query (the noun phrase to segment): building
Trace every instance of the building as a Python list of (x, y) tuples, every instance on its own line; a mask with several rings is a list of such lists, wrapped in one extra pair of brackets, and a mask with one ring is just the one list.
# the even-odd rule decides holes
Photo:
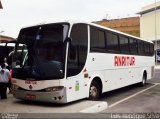
[[(156, 2), (158, 3), (151, 4), (143, 7), (139, 13), (137, 13), (141, 15), (140, 20), (140, 36), (141, 38), (153, 41), (154, 41), (156, 45), (157, 44), (155, 47), (156, 48), (160, 49), (160, 21), (159, 23), (160, 19), (160, 2)], [(155, 42), (156, 40), (158, 42)]]
[(0, 35), (0, 43), (3, 43), (11, 41), (15, 41), (16, 39), (13, 38), (8, 36)]
[(127, 33), (135, 36), (140, 37), (140, 18), (138, 17), (129, 17), (129, 18), (113, 19), (109, 20), (105, 19), (101, 21), (94, 22), (94, 23), (107, 27), (117, 30), (119, 30), (119, 31)]

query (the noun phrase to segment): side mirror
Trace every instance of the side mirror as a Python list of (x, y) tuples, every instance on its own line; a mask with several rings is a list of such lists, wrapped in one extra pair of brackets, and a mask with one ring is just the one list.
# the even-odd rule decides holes
[(71, 60), (75, 60), (76, 58), (76, 48), (73, 44), (72, 46), (71, 40), (72, 42), (72, 38), (71, 37), (67, 37), (69, 38), (66, 38), (65, 42), (68, 43), (69, 43), (69, 51), (68, 49), (69, 53), (69, 57)]
[(66, 42), (69, 42), (70, 43), (72, 39), (69, 37), (67, 39), (66, 37)]

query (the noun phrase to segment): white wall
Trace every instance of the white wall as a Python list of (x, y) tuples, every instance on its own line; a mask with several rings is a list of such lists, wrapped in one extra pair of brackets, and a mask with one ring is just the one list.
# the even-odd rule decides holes
[(144, 14), (143, 13), (140, 19), (140, 32), (141, 30), (140, 35), (140, 37), (144, 39), (151, 40), (156, 40), (154, 39), (160, 40), (160, 9), (156, 11), (156, 31), (155, 28), (155, 11), (154, 11)]

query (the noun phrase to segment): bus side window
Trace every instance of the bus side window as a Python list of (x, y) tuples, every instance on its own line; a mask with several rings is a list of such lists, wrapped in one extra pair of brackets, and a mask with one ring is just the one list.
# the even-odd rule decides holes
[(150, 56), (153, 56), (154, 54), (154, 45), (152, 44), (150, 44)]
[(138, 43), (139, 56), (140, 55), (145, 56), (145, 55), (144, 42), (139, 40)]
[(129, 47), (129, 41), (127, 37), (120, 35), (119, 37), (120, 47), (121, 53), (130, 54), (130, 53), (129, 50), (130, 52)]
[(144, 44), (145, 56), (150, 56), (150, 44), (146, 42)]
[(91, 52), (105, 52), (105, 46), (106, 48), (105, 43), (106, 45), (105, 40), (105, 32), (104, 31), (100, 29), (96, 29), (95, 27), (90, 27), (90, 46)]
[(117, 34), (111, 32), (107, 32), (107, 48), (108, 52), (115, 53), (120, 53), (119, 45), (119, 41), (118, 36)]
[(130, 54), (135, 55), (139, 54), (137, 53), (140, 52), (138, 48), (137, 42), (139, 42), (135, 39), (131, 38), (129, 38), (129, 42), (130, 50)]

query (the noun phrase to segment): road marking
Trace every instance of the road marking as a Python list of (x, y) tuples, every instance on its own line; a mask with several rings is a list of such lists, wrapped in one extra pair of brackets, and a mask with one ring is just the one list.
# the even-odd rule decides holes
[(160, 83), (149, 83), (152, 84), (157, 85), (155, 84), (159, 85)]
[(130, 96), (119, 101), (108, 106), (108, 108), (110, 108), (115, 106), (129, 99), (142, 93), (158, 85), (159, 85), (159, 83), (155, 83), (154, 85), (141, 91), (134, 94)]
[(97, 113), (102, 111), (108, 108), (108, 103), (106, 102), (101, 102), (97, 104), (87, 108), (80, 111), (78, 112), (83, 113)]
[(113, 104), (108, 106), (108, 103), (106, 102), (101, 102), (97, 104), (87, 108), (80, 111), (78, 112), (83, 113), (97, 113), (102, 111), (108, 108), (110, 108), (119, 104), (133, 97), (146, 91), (158, 85), (160, 85), (160, 83), (153, 83), (151, 84), (155, 84), (154, 85), (141, 91), (136, 93), (132, 95), (117, 102)]

